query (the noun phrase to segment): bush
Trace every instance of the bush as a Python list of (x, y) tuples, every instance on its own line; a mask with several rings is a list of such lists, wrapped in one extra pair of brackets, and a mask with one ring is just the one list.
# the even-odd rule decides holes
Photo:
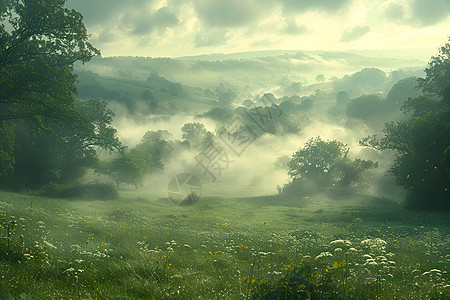
[(117, 189), (114, 185), (105, 183), (97, 183), (81, 184), (77, 183), (77, 184), (66, 185), (58, 184), (51, 184), (47, 185), (41, 189), (40, 194), (43, 196), (54, 198), (71, 199), (81, 199), (104, 200), (113, 200), (118, 198), (118, 193)]

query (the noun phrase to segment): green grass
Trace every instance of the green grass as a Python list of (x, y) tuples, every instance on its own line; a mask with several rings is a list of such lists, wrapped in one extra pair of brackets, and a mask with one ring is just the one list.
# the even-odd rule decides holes
[[(445, 298), (450, 296), (448, 271), (450, 262), (449, 212), (407, 212), (398, 204), (386, 200), (357, 195), (347, 195), (341, 199), (333, 199), (323, 194), (305, 198), (269, 196), (239, 198), (233, 197), (203, 196), (195, 206), (177, 207), (162, 198), (152, 197), (146, 198), (142, 192), (122, 191), (118, 201), (104, 201), (62, 200), (0, 192), (1, 229), (0, 250), (0, 298), (5, 299), (97, 299), (195, 299), (239, 299), (250, 297), (301, 299), (307, 295), (333, 299), (351, 298), (384, 299), (402, 298), (406, 299)], [(377, 238), (382, 239), (387, 245), (367, 247)], [(368, 264), (365, 254), (370, 255), (377, 264)], [(340, 244), (334, 240), (348, 240), (352, 246)], [(425, 273), (435, 269), (441, 270), (438, 276), (435, 272)], [(333, 256), (319, 255), (323, 252), (330, 252)]]

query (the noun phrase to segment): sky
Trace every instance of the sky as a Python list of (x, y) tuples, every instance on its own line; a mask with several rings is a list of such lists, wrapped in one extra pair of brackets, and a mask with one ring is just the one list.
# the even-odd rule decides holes
[(83, 14), (85, 24), (91, 36), (91, 43), (101, 50), (103, 56), (175, 57), (206, 54), (269, 50), (299, 50), (320, 51), (379, 50), (404, 49), (408, 53), (436, 54), (439, 47), (449, 40), (450, 32), (450, 0), (191, 0), (67, 0), (66, 7), (75, 9)]

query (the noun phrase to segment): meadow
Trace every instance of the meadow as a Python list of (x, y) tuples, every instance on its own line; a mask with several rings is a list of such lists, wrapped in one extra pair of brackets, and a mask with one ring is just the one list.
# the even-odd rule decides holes
[(196, 205), (185, 207), (174, 206), (168, 199), (154, 196), (138, 190), (121, 190), (119, 200), (111, 201), (50, 199), (38, 196), (0, 192), (1, 229), (0, 250), (0, 298), (5, 299), (288, 299), (446, 299), (450, 297), (449, 274), (450, 257), (449, 212), (406, 211), (400, 202), (358, 194), (343, 193), (338, 196), (325, 193), (307, 196), (284, 197), (279, 195), (242, 198), (204, 195)]

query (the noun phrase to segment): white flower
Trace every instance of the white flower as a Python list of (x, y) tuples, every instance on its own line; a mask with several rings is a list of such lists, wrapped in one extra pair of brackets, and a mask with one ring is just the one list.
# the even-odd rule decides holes
[(332, 257), (333, 255), (329, 252), (324, 252), (320, 253), (318, 256), (317, 255), (315, 259), (318, 260), (316, 259), (321, 259), (325, 257)]
[(72, 267), (70, 268), (69, 268), (62, 272), (64, 273), (68, 272), (72, 272), (76, 270)]
[(348, 247), (352, 245), (350, 241), (348, 240), (335, 240), (331, 242), (330, 241), (330, 246), (337, 247), (346, 247), (346, 246)]
[(48, 247), (52, 249), (57, 249), (57, 247), (50, 243), (44, 240), (43, 243)]
[(343, 250), (341, 249), (343, 248), (336, 248), (334, 251), (335, 254), (341, 254)]

